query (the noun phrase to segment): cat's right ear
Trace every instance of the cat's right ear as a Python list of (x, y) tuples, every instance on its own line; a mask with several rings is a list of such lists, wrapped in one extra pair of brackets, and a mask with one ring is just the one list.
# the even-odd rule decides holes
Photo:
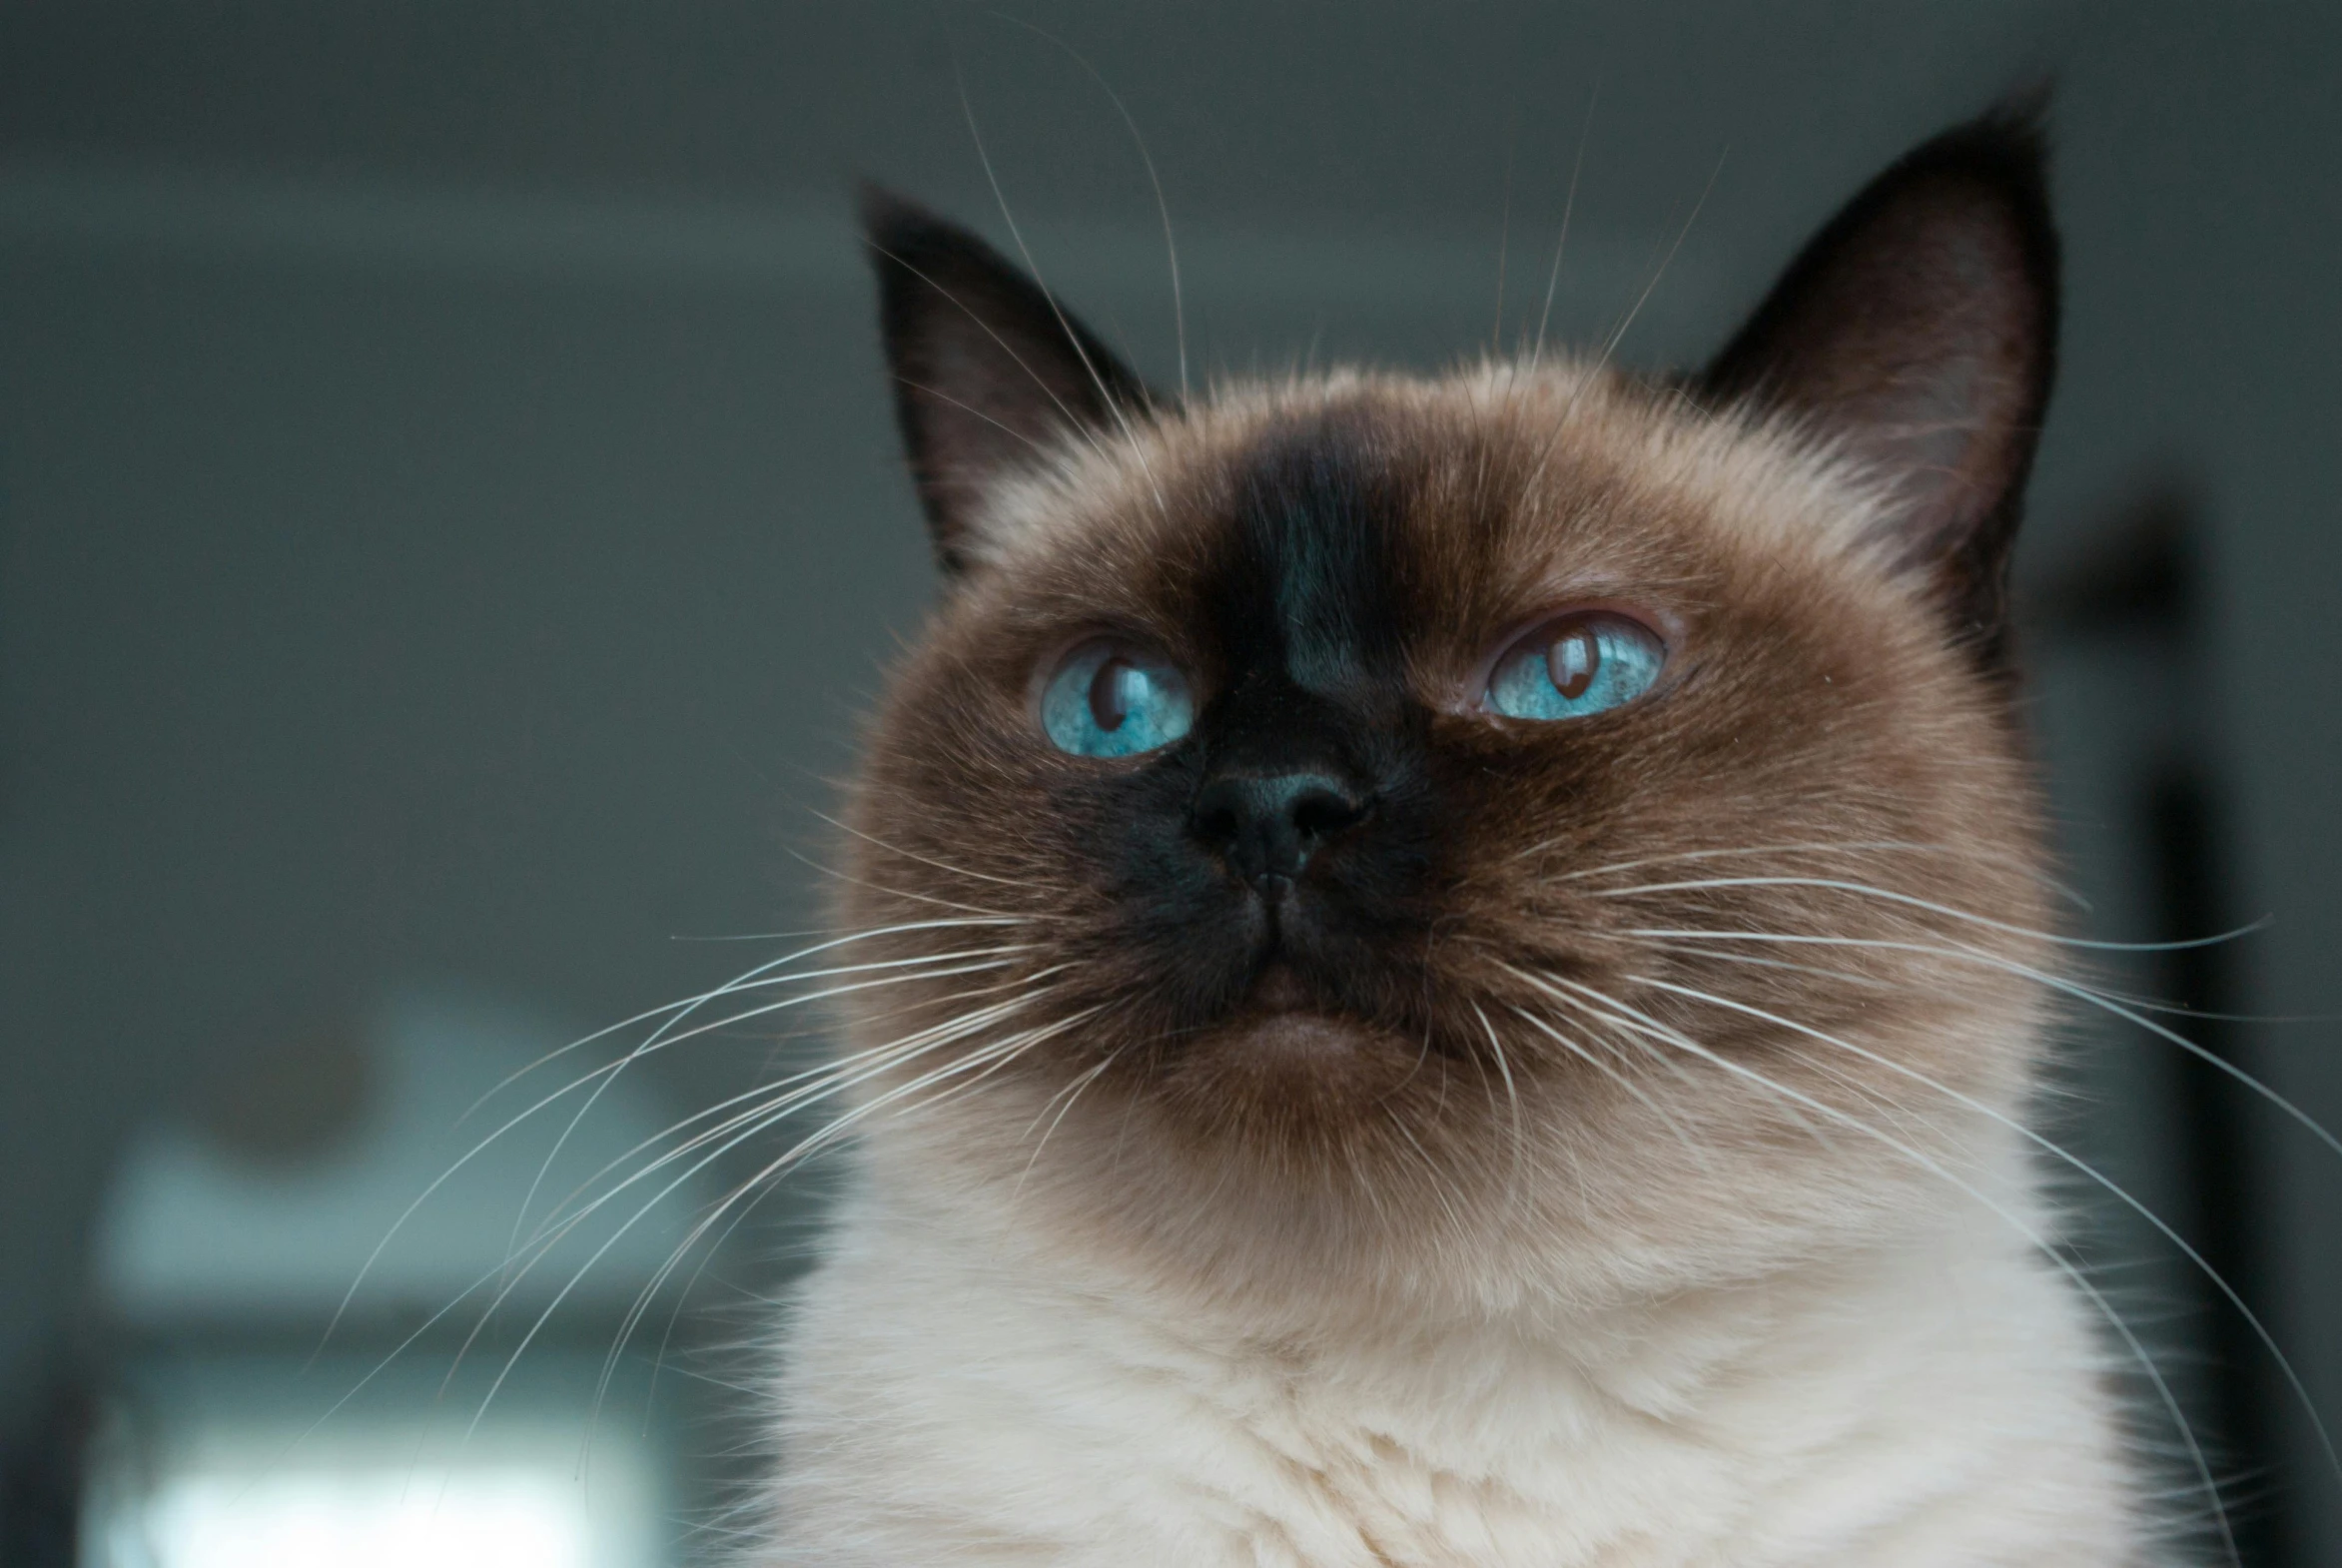
[(914, 480), (930, 523), (938, 556), (948, 573), (965, 571), (976, 551), (973, 529), (990, 491), (1004, 477), (1046, 461), (1070, 438), (1097, 438), (1123, 420), (1141, 418), (1157, 402), (1142, 382), (1028, 275), (971, 232), (873, 186), (863, 188), (861, 228), (878, 280), (882, 329), (898, 419)]
[(1743, 400), (1790, 414), (1854, 459), (1882, 484), (1889, 505), (1876, 527), (1894, 562), (1930, 581), (1959, 640), (1994, 667), (2005, 652), (2007, 562), (2053, 371), (2057, 317), (2057, 245), (2049, 219), (2038, 105), (2004, 106), (1926, 143), (1877, 178), (1814, 239), (1706, 375), (1703, 391), (1720, 400)]

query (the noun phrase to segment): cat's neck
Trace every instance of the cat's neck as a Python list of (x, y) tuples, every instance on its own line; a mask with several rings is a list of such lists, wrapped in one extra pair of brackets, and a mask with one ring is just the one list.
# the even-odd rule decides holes
[[(1237, 1510), (1271, 1535), (1324, 1531), (1308, 1562), (1461, 1561), (1458, 1529), (1491, 1531), (1484, 1561), (1506, 1561), (1507, 1529), (1552, 1562), (1881, 1562), (1877, 1542), (1972, 1497), (2005, 1521), (2008, 1492), (2044, 1488), (2037, 1517), (2062, 1519), (2058, 1561), (2115, 1562), (2084, 1542), (2113, 1539), (2122, 1505), (2094, 1379), (2075, 1373), (2096, 1354), (2069, 1292), (1998, 1214), (1952, 1204), (1901, 1236), (1750, 1279), (1602, 1306), (1549, 1302), (1468, 1322), (1359, 1324), (1314, 1334), (1253, 1331), (1237, 1312), (1146, 1288), (1065, 1246), (1043, 1256), (1011, 1227), (881, 1181), (862, 1186), (800, 1324), (800, 1350), (833, 1372), (799, 1391), (791, 1445), (800, 1454), (878, 1440), (891, 1454), (859, 1475), (866, 1521), (892, 1473), (918, 1473), (983, 1512), (988, 1498), (1045, 1475), (1062, 1502), (1032, 1519), (1037, 1541), (1093, 1541), (1162, 1513), (1103, 1500), (1133, 1489), (1164, 1500), (1241, 1492)], [(1201, 1535), (1175, 1559), (1152, 1542), (1134, 1561), (1246, 1562)], [(1637, 1557), (1657, 1519), (1682, 1536)], [(1779, 1530), (1779, 1551), (1741, 1549)], [(1816, 1510), (1814, 1494), (1836, 1492), (1844, 1506)], [(1577, 1556), (1549, 1555), (1563, 1539), (1582, 1543)], [(1092, 1562), (1039, 1549), (1032, 1561)], [(824, 1486), (852, 1479), (823, 1465)]]
[(1623, 1287), (1612, 1271), (1578, 1289), (1429, 1292), (1399, 1284), (1296, 1308), (1291, 1291), (1248, 1289), (1244, 1282), (1195, 1278), (1137, 1259), (1130, 1249), (1052, 1209), (1043, 1183), (938, 1182), (929, 1146), (899, 1166), (882, 1156), (863, 1165), (841, 1227), (886, 1229), (906, 1254), (930, 1259), (970, 1289), (1002, 1288), (1036, 1302), (1051, 1299), (1120, 1318), (1133, 1333), (1164, 1335), (1217, 1354), (1244, 1357), (1263, 1345), (1361, 1367), (1379, 1358), (1410, 1362), (1444, 1341), (1538, 1343), (1592, 1371), (1680, 1337), (1693, 1363), (1719, 1365), (1727, 1341), (1761, 1358), (1772, 1333), (1795, 1335), (1806, 1317), (1844, 1315), (1855, 1296), (1900, 1289), (1913, 1277), (2059, 1269), (2048, 1243), (2056, 1227), (2037, 1194), (2037, 1173), (2016, 1135), (1994, 1127), (1946, 1177), (1941, 1202), (1852, 1240), (1703, 1278), (1674, 1275), (1645, 1289)]

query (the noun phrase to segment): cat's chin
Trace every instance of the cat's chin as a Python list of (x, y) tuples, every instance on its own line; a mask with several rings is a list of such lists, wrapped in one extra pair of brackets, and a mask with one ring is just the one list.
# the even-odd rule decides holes
[(1172, 1077), (1174, 1099), (1201, 1092), (1215, 1124), (1246, 1104), (1279, 1124), (1321, 1122), (1328, 1117), (1342, 1119), (1381, 1102), (1420, 1068), (1423, 1050), (1387, 1029), (1331, 1008), (1293, 988), (1272, 984), (1257, 990), (1240, 1012), (1189, 1042)]
[(1341, 1070), (1355, 1065), (1358, 1058), (1388, 1044), (1380, 1032), (1347, 1020), (1312, 1011), (1283, 1009), (1259, 1012), (1218, 1032), (1217, 1049), (1250, 1057), (1260, 1072)]
[(1238, 1012), (1198, 1042), (1202, 1052), (1231, 1054), (1247, 1061), (1255, 1072), (1354, 1072), (1363, 1057), (1389, 1052), (1394, 1043), (1388, 1032), (1347, 1015), (1285, 961), (1273, 960), (1255, 977)]

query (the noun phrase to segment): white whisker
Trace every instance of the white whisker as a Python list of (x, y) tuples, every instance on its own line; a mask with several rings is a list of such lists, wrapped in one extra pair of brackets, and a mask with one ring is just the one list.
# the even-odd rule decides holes
[[(663, 1186), (611, 1232), (538, 1313), (489, 1386), (467, 1432), (475, 1429), (495, 1396), (532, 1341), (589, 1271), (632, 1227), (707, 1167), (777, 1122), (786, 1112), (770, 1112), (760, 1116), (739, 1118), (745, 1129), (722, 1140)], [(457, 1362), (523, 1275), (547, 1254), (554, 1242), (622, 1192), (681, 1158), (682, 1150), (665, 1156), (576, 1210), (539, 1247), (536, 1254), (493, 1299), (457, 1355)], [(938, 1033), (953, 1027), (924, 1032), (935, 1037), (916, 1049), (870, 1067), (847, 1082), (830, 1085), (824, 1092), (833, 1093), (886, 1072), (911, 1056), (921, 1055), (984, 1026), (1005, 1010), (1030, 1002), (1029, 994), (983, 1012), (991, 1016), (956, 1033)], [(687, 1149), (715, 1140), (713, 1132), (699, 1136)], [(798, 1146), (800, 1152), (815, 1146), (810, 1139)]]
[(1706, 1152), (1679, 1121), (1626, 1074), (1595, 1057), (1586, 1047), (1562, 1034), (1556, 1027), (1524, 1009), (1514, 1006), (1511, 1011), (1529, 1025), (1610, 1080), (1657, 1117), (1682, 1143), (1690, 1159), (1712, 1174), (1713, 1167)]
[[(684, 1042), (760, 1016), (881, 986), (1009, 967), (1011, 956), (1031, 950), (1029, 945), (1018, 945), (874, 962), (762, 978), (748, 983), (727, 985), (694, 1001), (691, 1008), (672, 1016), (623, 1057), (588, 1076), (602, 1079), (573, 1115), (544, 1158), (515, 1214), (512, 1231), (516, 1237), (544, 1179), (575, 1131), (624, 1069), (642, 1058)], [(791, 998), (688, 1030), (668, 1032), (708, 1001), (753, 989), (876, 971), (899, 971), (907, 969), (915, 972), (841, 986)]]
[(1568, 428), (1570, 416), (1586, 390), (1599, 382), (1615, 352), (1664, 277), (1705, 206), (1723, 166), (1722, 156), (1685, 222), (1631, 309), (1608, 339), (1596, 361), (1572, 391), (1555, 422), (1555, 428), (1536, 464), (1519, 489), (1524, 497), (1532, 494)]
[(1911, 952), (1983, 965), (2037, 983), (2131, 1022), (2231, 1077), (2302, 1126), (2338, 1157), (2342, 1157), (2342, 1142), (2314, 1119), (2265, 1084), (2220, 1056), (2135, 1010), (2065, 978), (1957, 944), (1947, 946), (1886, 940), (1730, 931), (1632, 930), (1623, 934), (1650, 940), (1706, 940), (1818, 945)]
[(2078, 939), (2009, 923), (1904, 893), (1840, 879), (1787, 876), (1756, 876), (1689, 880), (1598, 890), (1592, 897), (1619, 898), (1674, 892), (1742, 888), (1800, 888), (1851, 893), (1901, 905), (1992, 930), (2075, 949), (2137, 953), (2181, 951), (2223, 944), (2265, 928), (2266, 918), (2215, 936), (2166, 942), (2134, 943)]
[[(2037, 1229), (1927, 1155), (1861, 1121), (1725, 1057), (1654, 1021), (1655, 1026), (1672, 1045), (1792, 1104), (1801, 1106), (1878, 1142), (1923, 1171), (1953, 1186), (2000, 1219), (2052, 1264), (2093, 1304), (2128, 1348), (2159, 1397), (2181, 1437), (2212, 1508), (2230, 1563), (2242, 1567), (2233, 1531), (2207, 1456), (2163, 1374), (2133, 1329), (2081, 1270)], [(1624, 1008), (1613, 999), (1601, 997), (1607, 1005)]]
[[(768, 1188), (781, 1176), (840, 1140), (852, 1127), (935, 1082), (980, 1067), (988, 1073), (1033, 1046), (1099, 1011), (1092, 1009), (990, 1045), (861, 1105), (804, 1139), (739, 1184), (694, 1225), (640, 1291), (619, 1328), (600, 1380), (605, 1391), (618, 1354), (669, 1277), (727, 1213), (747, 1195)], [(1035, 1000), (1028, 994), (1020, 1003)]]
[(1529, 372), (1533, 377), (1541, 359), (1567, 244), (1592, 117), (1599, 98), (1599, 82), (1589, 93), (1569, 182), (1562, 219), (1529, 366)]
[[(2078, 891), (2050, 878), (2020, 856), (1976, 846), (1961, 846), (1903, 840), (1838, 840), (1793, 842), (1685, 850), (1554, 873), (1550, 881), (1574, 881), (1683, 862), (1771, 855), (1903, 853), (1972, 861), (2014, 869), (2085, 911), (2091, 907)], [(1516, 859), (1543, 853), (1569, 841), (1565, 835), (1540, 841), (1515, 854)]]
[(978, 126), (973, 106), (955, 59), (954, 70), (963, 112), (980, 162), (1004, 222), (1036, 288), (1041, 292), (1067, 341), (1090, 378), (1106, 409), (1118, 424), (1152, 491), (1159, 513), (1168, 517), (1169, 507), (1141, 440), (1119, 398), (1082, 343), (1082, 335), (1074, 326), (1043, 279), (1041, 272), (1007, 203)]
[[(487, 1134), (448, 1166), (409, 1201), (377, 1242), (346, 1289), (320, 1339), (318, 1354), (329, 1343), (359, 1292), (386, 1250), (424, 1203), (474, 1160), (512, 1131), (561, 1099), (599, 1081), (601, 1086), (592, 1092), (597, 1096), (620, 1069), (646, 1052), (638, 1048), (615, 1062), (606, 1064), (543, 1096)], [(710, 1031), (727, 1027), (750, 1018), (807, 1002), (827, 1000), (851, 991), (866, 989), (882, 984), (899, 983), (903, 979), (924, 978), (1007, 966), (1004, 960), (997, 964), (972, 965), (963, 970), (935, 971), (831, 989), (809, 996), (794, 998), (664, 1038), (654, 1049), (665, 1049)], [(778, 977), (750, 982), (745, 976), (675, 1007), (692, 1008), (724, 995), (764, 985), (781, 983), (793, 977)], [(596, 1039), (605, 1037), (610, 1031), (604, 1030), (548, 1054), (520, 1072), (508, 1076), (497, 1088), (507, 1087), (525, 1073)], [(515, 1220), (515, 1234), (552, 1159), (549, 1155), (531, 1185), (520, 1214)], [(834, 947), (854, 938), (843, 938), (805, 951), (811, 953)], [(476, 1112), (488, 1097), (484, 1096), (465, 1113), (466, 1117)], [(637, 1016), (646, 1019), (662, 1012), (674, 1013), (674, 1007)], [(747, 973), (757, 976), (772, 966), (766, 965)], [(825, 973), (844, 973), (842, 968)], [(864, 932), (863, 936), (881, 934)], [(570, 1129), (577, 1124), (573, 1118)]]
[(1171, 222), (1160, 176), (1138, 123), (1118, 92), (1090, 60), (1054, 34), (1025, 19), (1003, 15), (1002, 19), (1024, 28), (1064, 51), (1085, 71), (1106, 95), (1128, 128), (1145, 168), (1155, 199), (1167, 251), (1173, 308), (1179, 390), (1182, 402), (1190, 396), (1180, 271)]
[[(1681, 1046), (1677, 1033), (1662, 1022), (1593, 988), (1555, 977), (1555, 984), (1575, 994), (1575, 999), (1554, 994), (1558, 1000), (1573, 1002), (1580, 1012), (1608, 1018), (1617, 1026), (1659, 1043)], [(1821, 1129), (1805, 1119), (1793, 1106), (1788, 1114), (1826, 1152), (1836, 1155), (1837, 1147)]]
[(1626, 980), (1755, 1018), (1837, 1048), (1910, 1079), (2011, 1131), (2083, 1175), (2133, 1210), (2164, 1236), (2214, 1285), (2249, 1326), (2279, 1368), (2316, 1433), (2336, 1477), (2342, 1480), (2342, 1459), (2310, 1393), (2268, 1328), (2226, 1279), (2168, 1223), (2117, 1182), (2058, 1144), (1991, 1107), (1894, 1059), (1781, 1016), (1727, 998), (1650, 977), (1629, 975)]
[(1489, 1041), (1497, 1069), (1504, 1086), (1509, 1110), (1512, 1151), (1511, 1175), (1508, 1180), (1508, 1203), (1517, 1200), (1519, 1183), (1526, 1157), (1527, 1143), (1518, 1091), (1505, 1050), (1497, 1033), (1476, 1000), (1471, 1005), (1476, 1018)]

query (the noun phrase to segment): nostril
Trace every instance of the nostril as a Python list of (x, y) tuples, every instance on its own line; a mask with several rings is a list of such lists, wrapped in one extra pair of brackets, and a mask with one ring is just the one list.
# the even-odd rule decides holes
[(1294, 797), (1289, 808), (1289, 820), (1304, 842), (1312, 843), (1334, 836), (1358, 822), (1366, 814), (1366, 803), (1339, 789), (1319, 786), (1301, 792)]
[(1239, 835), (1241, 814), (1236, 803), (1225, 791), (1215, 793), (1207, 791), (1196, 803), (1191, 817), (1195, 833), (1218, 846), (1230, 843)]
[(1190, 827), (1243, 881), (1264, 886), (1264, 879), (1291, 879), (1321, 844), (1356, 825), (1367, 813), (1370, 803), (1336, 777), (1314, 772), (1266, 775), (1229, 774), (1208, 780), (1190, 809)]

